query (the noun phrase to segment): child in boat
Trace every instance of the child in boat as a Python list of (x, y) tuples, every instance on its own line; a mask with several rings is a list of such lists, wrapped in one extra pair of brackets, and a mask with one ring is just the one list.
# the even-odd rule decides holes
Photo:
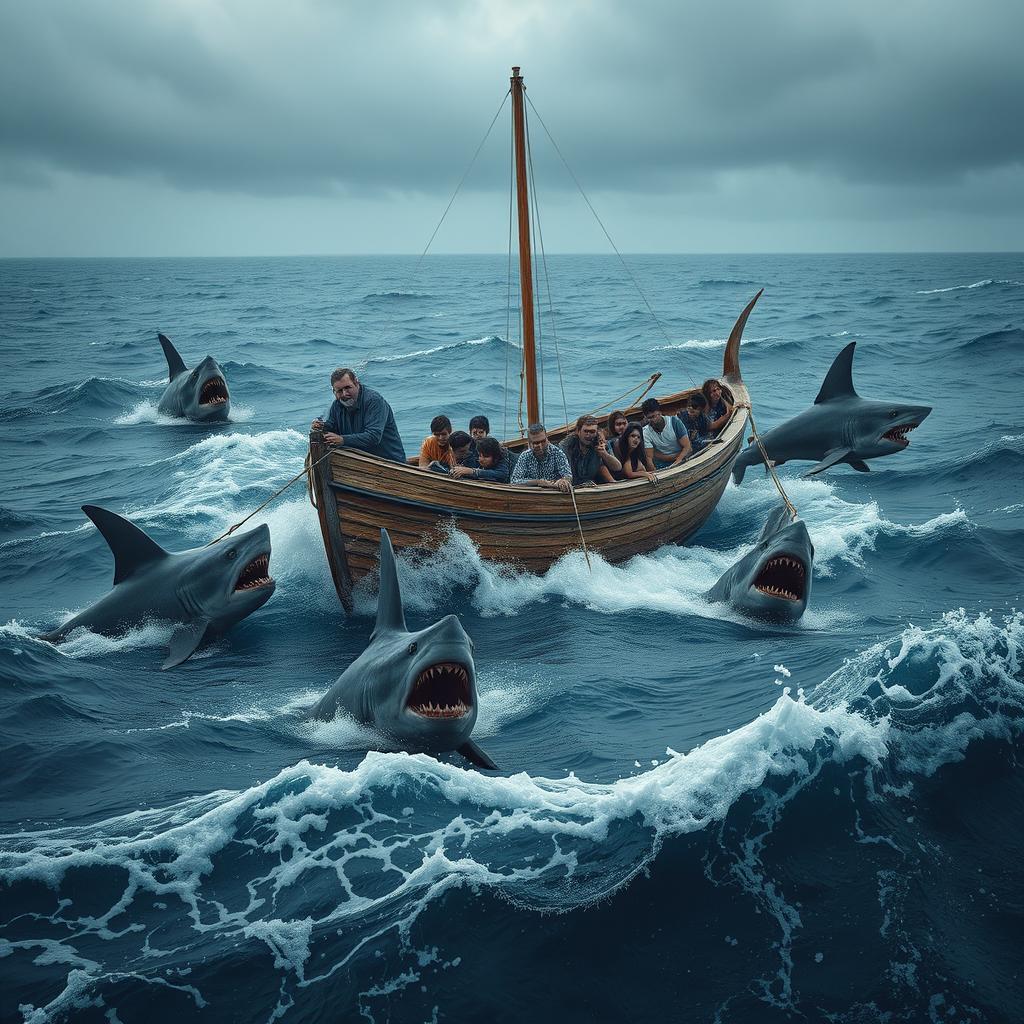
[(715, 434), (724, 427), (732, 413), (734, 405), (734, 399), (730, 390), (716, 379), (705, 380), (701, 390), (707, 402), (706, 414), (711, 422), (712, 429)]
[(488, 418), (483, 415), (477, 415), (472, 417), (469, 423), (469, 433), (474, 442), (477, 443), (490, 434), (490, 427)]
[(476, 445), (470, 435), (463, 431), (456, 431), (450, 436), (449, 443), (454, 459), (453, 465), (445, 470), (457, 478), (470, 476), (475, 469), (479, 467)]
[(627, 423), (626, 428), (617, 439), (614, 452), (622, 467), (620, 471), (614, 474), (617, 480), (646, 479), (653, 483), (658, 482), (653, 463), (644, 446), (643, 426), (638, 422)]
[(452, 471), (452, 475), (461, 478), (481, 480), (494, 483), (508, 483), (515, 464), (515, 455), (504, 448), (494, 437), (486, 436), (478, 441), (476, 453), (478, 465), (475, 469), (465, 466), (456, 466)]
[(451, 447), (452, 425), (450, 419), (444, 415), (438, 415), (433, 418), (430, 425), (431, 435), (424, 439), (422, 443), (418, 463), (420, 469), (433, 469), (442, 466), (445, 468), (436, 471), (446, 472), (455, 465), (456, 459)]
[(706, 413), (708, 402), (703, 393), (697, 393), (690, 396), (687, 405), (680, 413), (680, 419), (687, 430), (692, 448), (694, 453), (701, 451), (712, 439), (714, 432), (713, 425)]
[(605, 434), (607, 450), (612, 453), (617, 455), (615, 445), (626, 429), (629, 422), (625, 413), (620, 410), (615, 410), (607, 417)]

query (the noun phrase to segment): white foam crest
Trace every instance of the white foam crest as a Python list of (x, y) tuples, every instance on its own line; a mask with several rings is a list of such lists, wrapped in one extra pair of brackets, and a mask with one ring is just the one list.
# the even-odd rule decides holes
[[(706, 350), (720, 348), (725, 348), (728, 338), (715, 338), (713, 339), (689, 339), (682, 342), (665, 344), (651, 348), (651, 352), (682, 350)], [(752, 337), (744, 339), (744, 345), (768, 342), (774, 340), (769, 336), (764, 337)]]
[(463, 347), (484, 345), (493, 342), (501, 342), (500, 338), (494, 335), (490, 335), (475, 339), (463, 340), (398, 354), (372, 356), (358, 364), (364, 366), (376, 363), (384, 363), (400, 361), (432, 355), (442, 352), (455, 350)]
[[(176, 426), (189, 425), (190, 421), (182, 417), (174, 417), (158, 412), (159, 399), (155, 400), (143, 400), (138, 403), (130, 410), (115, 417), (113, 421), (114, 425), (134, 425), (146, 423), (164, 426)], [(233, 402), (228, 423), (242, 423), (251, 421), (255, 415), (255, 411), (251, 408)]]
[(955, 291), (960, 290), (970, 290), (987, 287), (993, 285), (1024, 286), (1024, 282), (1012, 280), (1002, 280), (984, 279), (968, 285), (961, 285), (925, 290), (919, 290), (915, 294), (935, 294)]
[(962, 608), (946, 612), (937, 624), (923, 628), (911, 624), (895, 639), (878, 643), (848, 662), (815, 688), (812, 704), (822, 708), (862, 706), (894, 724), (893, 741), (901, 767), (915, 773), (930, 775), (944, 765), (961, 759), (971, 741), (985, 737), (1009, 738), (1013, 730), (1019, 730), (1024, 709), (1024, 613), (1014, 612), (1000, 619), (983, 613), (972, 616)]
[[(114, 636), (108, 636), (92, 632), (82, 627), (74, 630), (59, 644), (53, 647), (60, 655), (74, 659), (85, 658), (90, 659), (140, 649), (167, 646), (175, 627), (174, 623), (153, 620)], [(209, 653), (205, 651), (192, 657), (196, 658)]]
[[(233, 522), (238, 511), (235, 499), (244, 490), (252, 488), (266, 490), (266, 497), (302, 469), (307, 443), (306, 437), (293, 429), (280, 429), (252, 434), (233, 433), (210, 435), (169, 458), (148, 464), (147, 468), (169, 478), (170, 489), (166, 496), (155, 504), (136, 508), (127, 514), (148, 521), (180, 518), (207, 517), (221, 523), (228, 516)], [(293, 485), (300, 489), (301, 481)]]

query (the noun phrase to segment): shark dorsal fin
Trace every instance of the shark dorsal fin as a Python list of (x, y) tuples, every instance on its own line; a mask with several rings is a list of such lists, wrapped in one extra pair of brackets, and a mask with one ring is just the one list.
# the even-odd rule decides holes
[(167, 557), (169, 553), (137, 526), (121, 516), (99, 506), (83, 505), (82, 510), (93, 522), (110, 547), (115, 560), (114, 585), (119, 583), (143, 566)]
[(778, 532), (786, 526), (792, 521), (788, 508), (785, 504), (780, 504), (771, 511), (763, 528), (758, 538), (758, 542), (762, 541)]
[(836, 357), (827, 374), (814, 404), (820, 404), (836, 398), (857, 397), (852, 380), (852, 365), (856, 345), (855, 341), (849, 343)]
[(186, 365), (169, 338), (160, 333), (158, 337), (168, 364), (169, 380), (173, 380), (177, 376), (187, 370)]
[(377, 617), (374, 634), (386, 631), (399, 632), (407, 632), (400, 587), (397, 574), (394, 551), (389, 535), (385, 529), (381, 529), (379, 564), (380, 568), (380, 582)]

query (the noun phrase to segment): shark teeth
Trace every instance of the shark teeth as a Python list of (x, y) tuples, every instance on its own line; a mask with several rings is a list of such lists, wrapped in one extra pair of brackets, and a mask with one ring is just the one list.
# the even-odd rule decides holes
[(421, 717), (447, 719), (460, 718), (468, 714), (472, 706), (470, 675), (464, 665), (456, 662), (438, 662), (423, 669), (417, 676), (407, 702), (407, 709)]
[(250, 590), (265, 586), (273, 582), (269, 574), (269, 553), (263, 553), (252, 560), (244, 567), (239, 576), (234, 588), (235, 592)]
[(200, 393), (199, 404), (208, 405), (218, 405), (227, 403), (229, 397), (225, 381), (222, 377), (219, 376), (208, 379), (203, 385)]
[(762, 568), (754, 582), (753, 587), (765, 595), (778, 599), (796, 602), (802, 599), (805, 590), (806, 568), (801, 560), (789, 556), (781, 555), (769, 559)]
[(896, 427), (887, 432), (882, 435), (883, 439), (898, 443), (902, 443), (909, 444), (905, 436), (916, 428), (917, 424), (908, 424), (902, 426)]

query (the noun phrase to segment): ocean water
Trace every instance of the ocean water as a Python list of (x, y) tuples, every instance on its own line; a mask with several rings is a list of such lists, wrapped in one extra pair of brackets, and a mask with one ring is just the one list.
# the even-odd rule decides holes
[[(902, 454), (805, 482), (798, 464), (780, 471), (817, 548), (811, 609), (796, 627), (758, 625), (709, 606), (700, 595), (752, 542), (777, 497), (759, 469), (732, 486), (696, 540), (615, 566), (570, 553), (541, 578), (482, 563), (464, 535), (401, 573), (413, 625), (456, 611), (476, 643), (481, 712), (475, 737), (503, 769), (495, 775), (397, 750), (350, 721), (310, 724), (302, 714), (367, 642), (375, 601), (368, 590), (346, 620), (332, 590), (315, 515), (298, 485), (255, 519), (270, 524), (277, 592), (266, 606), (176, 671), (159, 672), (168, 630), (157, 623), (113, 639), (82, 632), (57, 649), (33, 639), (108, 590), (113, 562), (78, 506), (91, 501), (127, 514), (172, 550), (204, 543), (253, 508), (301, 468), (309, 420), (329, 405), (328, 371), (347, 363), (389, 398), (410, 452), (441, 410), (461, 426), (476, 412), (513, 424), (519, 349), (508, 324), (506, 257), (372, 258), (0, 261), (0, 623), (0, 1021), (403, 1021), (1013, 1022), (1024, 1018), (1024, 772), (1024, 618), (1020, 610), (1024, 552), (1024, 256), (970, 255), (629, 257), (661, 324), (659, 329), (614, 256), (549, 258), (555, 320), (544, 332), (545, 417), (561, 422), (560, 361), (570, 416), (661, 370), (666, 393), (720, 372), (724, 340), (747, 299), (766, 288), (747, 326), (741, 361), (761, 430), (810, 404), (835, 353), (856, 339), (855, 383), (864, 396), (905, 396), (936, 408)], [(206, 428), (162, 419), (154, 410), (167, 372), (155, 333), (170, 335), (190, 366), (210, 352), (224, 366), (232, 392), (233, 422)]]

